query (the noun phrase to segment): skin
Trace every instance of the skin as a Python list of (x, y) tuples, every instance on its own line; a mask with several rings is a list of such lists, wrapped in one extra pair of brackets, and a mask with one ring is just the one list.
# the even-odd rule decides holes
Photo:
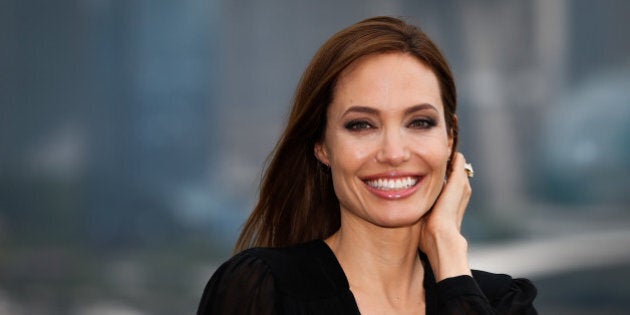
[[(434, 73), (413, 56), (401, 53), (389, 53), (363, 57), (344, 70), (337, 83), (333, 100), (328, 109), (324, 140), (314, 147), (316, 157), (323, 163), (330, 166), (335, 192), (340, 202), (341, 228), (325, 241), (335, 254), (348, 278), (350, 286), (362, 314), (425, 314), (425, 292), (422, 284), (424, 270), (417, 254), (418, 247), (427, 254), (437, 281), (456, 276), (471, 274), (467, 260), (467, 243), (460, 231), (462, 219), (471, 194), (470, 184), (463, 168), (466, 159), (459, 152), (455, 155), (453, 172), (447, 182), (444, 181), (447, 163), (452, 147), (452, 141), (447, 132), (438, 82)], [(383, 180), (405, 179), (407, 186), (387, 189), (376, 183), (379, 178)]]

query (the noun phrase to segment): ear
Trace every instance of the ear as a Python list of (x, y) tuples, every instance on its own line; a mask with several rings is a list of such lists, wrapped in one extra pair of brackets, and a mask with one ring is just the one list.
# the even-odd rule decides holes
[(314, 154), (315, 156), (319, 161), (327, 166), (330, 166), (330, 162), (328, 152), (326, 149), (325, 144), (322, 142), (317, 142), (314, 147)]

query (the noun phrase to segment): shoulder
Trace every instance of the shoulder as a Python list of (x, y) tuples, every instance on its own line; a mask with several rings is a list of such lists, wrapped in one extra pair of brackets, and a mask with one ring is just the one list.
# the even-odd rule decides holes
[(343, 274), (337, 274), (341, 269), (336, 267), (337, 261), (322, 240), (317, 240), (306, 243), (287, 247), (273, 248), (255, 248), (247, 250), (243, 254), (254, 257), (264, 263), (274, 280), (278, 291), (286, 295), (308, 299), (325, 297), (335, 293), (340, 289), (338, 285)]
[(251, 248), (237, 254), (220, 266), (212, 277), (218, 282), (228, 281), (232, 284), (241, 280), (250, 283), (253, 276), (259, 277), (259, 283), (266, 279), (274, 284), (272, 288), (278, 294), (307, 298), (314, 298), (327, 296), (336, 291), (334, 279), (335, 275), (331, 275), (331, 270), (336, 271), (336, 269), (328, 266), (337, 262), (331, 260), (324, 243), (320, 240), (310, 242), (287, 247), (271, 248)]
[(236, 255), (219, 267), (214, 273), (207, 284), (200, 302), (197, 314), (272, 314), (275, 307), (275, 284), (268, 267), (264, 262), (256, 257), (244, 252)]
[(309, 244), (302, 244), (289, 247), (283, 247), (273, 248), (261, 247), (251, 248), (238, 253), (225, 262), (217, 269), (216, 273), (221, 273), (229, 271), (248, 273), (252, 271), (252, 268), (256, 270), (272, 274), (282, 274), (287, 271), (294, 271), (297, 266), (302, 266), (311, 261), (311, 253)]

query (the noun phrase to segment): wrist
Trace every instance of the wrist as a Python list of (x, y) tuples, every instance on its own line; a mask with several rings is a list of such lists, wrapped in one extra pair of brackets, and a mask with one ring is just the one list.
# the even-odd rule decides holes
[(424, 240), (423, 243), (427, 245), (423, 249), (428, 258), (434, 273), (435, 277), (438, 282), (444, 279), (464, 275), (472, 275), (468, 263), (468, 257), (467, 253), (468, 247), (468, 241), (458, 232), (456, 233), (436, 233), (431, 235), (430, 240)]

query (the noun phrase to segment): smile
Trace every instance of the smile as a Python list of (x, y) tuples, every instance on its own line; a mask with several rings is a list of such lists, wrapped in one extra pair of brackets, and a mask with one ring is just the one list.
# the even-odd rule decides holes
[(420, 180), (422, 181), (423, 176), (409, 175), (403, 175), (401, 174), (397, 176), (393, 174), (389, 174), (384, 176), (376, 176), (368, 178), (364, 178), (363, 181), (370, 192), (380, 198), (388, 200), (395, 200), (405, 198), (411, 196), (418, 189)]
[(389, 179), (385, 178), (381, 178), (370, 180), (365, 181), (367, 185), (374, 189), (386, 191), (404, 190), (414, 186), (418, 183), (418, 178), (414, 177), (402, 177), (404, 178)]

